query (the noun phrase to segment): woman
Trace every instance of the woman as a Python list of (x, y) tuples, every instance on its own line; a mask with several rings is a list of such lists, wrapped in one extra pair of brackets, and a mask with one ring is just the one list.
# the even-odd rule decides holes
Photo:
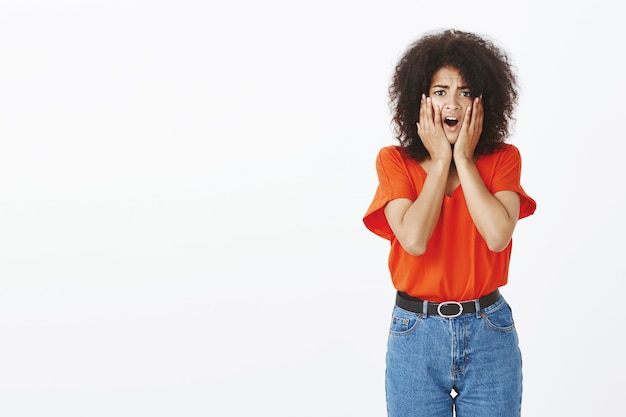
[(518, 219), (531, 215), (537, 206), (521, 187), (521, 156), (516, 146), (506, 143), (518, 95), (516, 78), (506, 53), (484, 36), (456, 30), (427, 33), (411, 45), (397, 64), (389, 90), (391, 107), (399, 145), (381, 148), (376, 161), (379, 185), (363, 220), (369, 230), (390, 241), (389, 267), (393, 284), (397, 292), (388, 341), (386, 373), (387, 410), (389, 416), (451, 416), (455, 410), (457, 417), (512, 417), (520, 415), (522, 391), (521, 353), (511, 311), (498, 289), (507, 283), (513, 233)]

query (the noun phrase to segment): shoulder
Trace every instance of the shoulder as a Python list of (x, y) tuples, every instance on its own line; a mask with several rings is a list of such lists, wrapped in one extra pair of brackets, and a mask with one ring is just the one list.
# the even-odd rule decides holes
[(509, 143), (506, 143), (502, 145), (501, 153), (502, 152), (506, 155), (510, 155), (519, 157), (520, 156), (520, 152), (518, 148), (514, 145)]
[(390, 164), (395, 165), (400, 164), (405, 165), (410, 158), (406, 152), (402, 147), (394, 145), (389, 145), (391, 146), (386, 146), (380, 149), (377, 156), (377, 164), (381, 164), (386, 165)]
[(378, 157), (381, 158), (390, 158), (399, 159), (404, 158), (405, 154), (404, 150), (400, 147), (395, 145), (390, 145), (384, 147), (379, 150)]
[(415, 171), (419, 165), (417, 162), (410, 157), (404, 148), (392, 145), (381, 148), (376, 159), (377, 169), (385, 171), (392, 170), (398, 172), (404, 172), (406, 173)]
[(481, 156), (482, 160), (495, 162), (505, 160), (521, 160), (521, 155), (519, 149), (515, 145), (508, 143), (503, 143), (493, 152), (489, 154)]
[(504, 143), (493, 153), (495, 154), (499, 154), (500, 156), (507, 155), (520, 155), (519, 149), (514, 145), (509, 143)]

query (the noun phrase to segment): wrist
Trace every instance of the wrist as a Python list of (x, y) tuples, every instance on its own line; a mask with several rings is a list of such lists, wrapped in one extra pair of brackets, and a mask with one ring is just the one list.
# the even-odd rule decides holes
[(462, 155), (455, 155), (453, 159), (456, 166), (460, 166), (473, 164), (474, 162), (474, 158), (470, 156)]
[(446, 168), (450, 166), (453, 160), (452, 156), (448, 157), (442, 156), (438, 157), (431, 157), (430, 160), (430, 165), (433, 166), (437, 167)]

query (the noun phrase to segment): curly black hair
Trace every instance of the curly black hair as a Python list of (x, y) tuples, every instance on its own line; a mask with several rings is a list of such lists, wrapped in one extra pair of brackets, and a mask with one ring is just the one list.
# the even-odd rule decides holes
[(458, 70), (466, 82), (470, 85), (474, 96), (483, 95), (484, 117), (482, 133), (475, 150), (475, 156), (492, 153), (508, 138), (510, 125), (514, 118), (513, 114), (518, 101), (518, 91), (517, 78), (507, 52), (486, 37), (473, 33), (452, 29), (445, 30), (429, 32), (411, 44), (397, 64), (389, 88), (389, 100), (396, 137), (409, 156), (418, 161), (424, 161), (430, 157), (417, 132), (421, 95), (428, 93), (434, 73), (444, 66), (449, 66)]

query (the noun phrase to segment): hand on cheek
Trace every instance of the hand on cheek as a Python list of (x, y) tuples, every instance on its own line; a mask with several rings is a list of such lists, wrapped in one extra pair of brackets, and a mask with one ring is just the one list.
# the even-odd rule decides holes
[(434, 105), (431, 98), (422, 95), (420, 106), (419, 121), (417, 124), (418, 133), (425, 147), (430, 155), (431, 159), (437, 159), (441, 158), (451, 160), (452, 155), (450, 145), (443, 127), (441, 114), (442, 110), (440, 106)]
[(482, 97), (475, 97), (471, 105), (466, 108), (465, 114), (457, 142), (454, 148), (454, 159), (457, 160), (460, 158), (473, 159), (474, 152), (480, 138), (482, 130), (484, 115), (484, 110), (482, 102)]

